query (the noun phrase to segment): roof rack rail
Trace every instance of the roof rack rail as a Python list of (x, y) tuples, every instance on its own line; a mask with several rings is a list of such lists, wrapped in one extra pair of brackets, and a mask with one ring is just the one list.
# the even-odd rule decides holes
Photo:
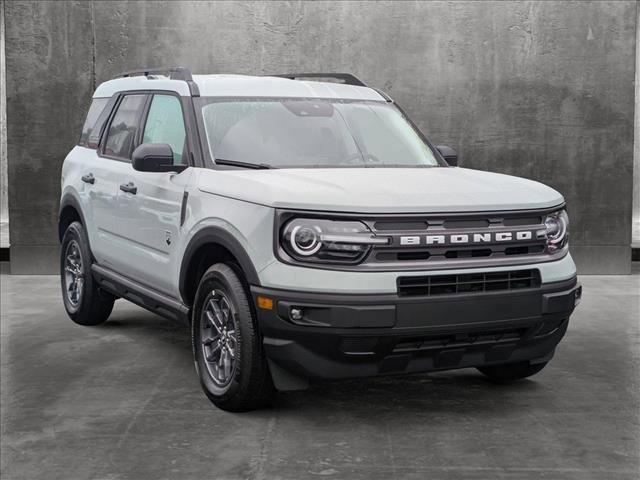
[(293, 80), (304, 78), (331, 78), (343, 81), (341, 82), (348, 85), (361, 86), (366, 87), (367, 85), (355, 76), (349, 73), (294, 73), (292, 74), (285, 74), (267, 75), (275, 77), (287, 78)]
[(199, 96), (199, 90), (196, 83), (193, 80), (192, 73), (188, 68), (182, 67), (165, 67), (163, 68), (147, 68), (134, 70), (121, 73), (115, 76), (114, 78), (122, 78), (140, 76), (149, 77), (147, 76), (160, 75), (167, 76), (173, 80), (180, 80), (185, 81), (188, 85), (191, 95), (195, 97)]

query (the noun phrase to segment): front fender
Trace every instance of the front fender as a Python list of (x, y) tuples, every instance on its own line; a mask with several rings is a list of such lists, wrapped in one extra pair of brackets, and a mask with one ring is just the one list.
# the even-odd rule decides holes
[(257, 271), (249, 255), (240, 242), (231, 233), (219, 226), (207, 226), (198, 231), (191, 239), (187, 246), (181, 263), (179, 281), (179, 288), (182, 299), (187, 298), (187, 276), (191, 262), (195, 254), (203, 245), (215, 243), (225, 248), (235, 257), (243, 271), (249, 284), (259, 286), (260, 283)]

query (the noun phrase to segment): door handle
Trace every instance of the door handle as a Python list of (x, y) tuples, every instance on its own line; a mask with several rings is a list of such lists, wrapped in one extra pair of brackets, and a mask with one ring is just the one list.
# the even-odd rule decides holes
[(121, 184), (119, 188), (123, 191), (135, 195), (137, 192), (137, 187), (132, 183), (134, 182), (129, 182), (127, 183)]
[(81, 178), (82, 181), (89, 184), (94, 184), (95, 182), (95, 178), (92, 173), (90, 173), (83, 175)]

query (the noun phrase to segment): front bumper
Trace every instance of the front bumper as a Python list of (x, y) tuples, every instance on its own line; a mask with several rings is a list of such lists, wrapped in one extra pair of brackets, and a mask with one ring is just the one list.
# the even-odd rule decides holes
[[(480, 366), (528, 360), (535, 363), (549, 360), (566, 330), (569, 318), (581, 294), (581, 288), (575, 277), (566, 281), (543, 284), (539, 287), (509, 291), (456, 294), (432, 296), (401, 296), (389, 294), (335, 294), (303, 293), (256, 287), (251, 288), (255, 306), (259, 295), (273, 300), (273, 308), (269, 310), (256, 307), (266, 355), (277, 387), (281, 389), (301, 389), (309, 379), (334, 379), (417, 372)], [(302, 318), (292, 319), (291, 308), (302, 310)]]

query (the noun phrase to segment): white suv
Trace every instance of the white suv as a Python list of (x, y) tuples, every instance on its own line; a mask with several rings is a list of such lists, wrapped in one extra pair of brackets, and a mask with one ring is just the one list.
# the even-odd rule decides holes
[(505, 382), (533, 375), (545, 366), (566, 330), (568, 319), (582, 294), (568, 247), (568, 221), (562, 196), (551, 188), (525, 179), (456, 167), (456, 153), (448, 147), (434, 147), (388, 96), (348, 74), (308, 74), (273, 76), (193, 75), (185, 68), (128, 72), (97, 87), (79, 142), (64, 160), (59, 227), (63, 300), (71, 320), (83, 325), (96, 325), (106, 321), (117, 298), (124, 298), (161, 315), (190, 324), (196, 369), (206, 395), (220, 408), (241, 412), (268, 403), (275, 390), (301, 389), (316, 380), (475, 367), (495, 381)]

